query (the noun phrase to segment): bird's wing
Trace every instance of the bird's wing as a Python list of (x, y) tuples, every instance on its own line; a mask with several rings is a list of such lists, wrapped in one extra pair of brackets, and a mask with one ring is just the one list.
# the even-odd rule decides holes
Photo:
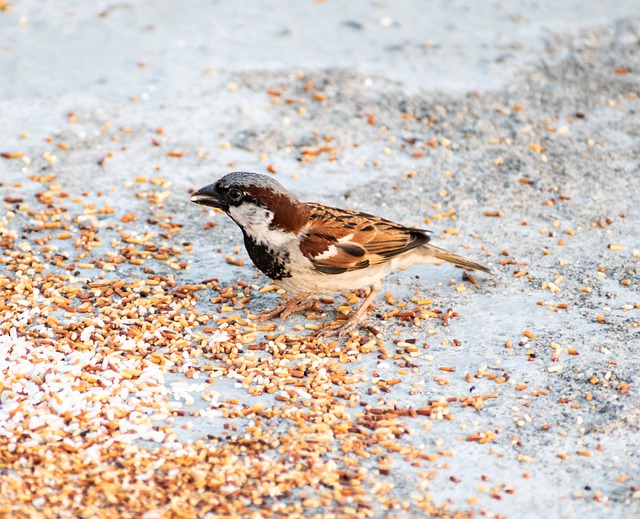
[(302, 253), (313, 262), (314, 266), (323, 273), (336, 274), (364, 268), (387, 261), (394, 257), (405, 253), (430, 241), (427, 231), (408, 228), (396, 223), (365, 213), (335, 208), (313, 203), (307, 203), (311, 213), (300, 247)]

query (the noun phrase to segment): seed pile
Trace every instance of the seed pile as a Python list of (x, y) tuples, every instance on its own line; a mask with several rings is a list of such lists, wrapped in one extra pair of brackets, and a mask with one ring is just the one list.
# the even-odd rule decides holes
[[(189, 266), (184, 257), (192, 247), (173, 238), (182, 227), (165, 214), (161, 222), (157, 207), (166, 196), (153, 190), (132, 193), (136, 200), (146, 200), (150, 225), (165, 223), (168, 233), (139, 232), (130, 227), (138, 220), (135, 212), (121, 215), (109, 204), (71, 205), (86, 197), (65, 193), (53, 174), (29, 179), (36, 186), (44, 184), (31, 201), (23, 197), (5, 198), (6, 219), (2, 221), (3, 272), (0, 278), (0, 368), (2, 375), (0, 418), (0, 510), (9, 515), (105, 515), (126, 509), (130, 516), (263, 513), (292, 517), (324, 512), (367, 517), (381, 510), (421, 509), (438, 516), (454, 512), (447, 503), (432, 502), (426, 486), (439, 459), (451, 453), (418, 447), (403, 439), (409, 434), (409, 421), (426, 424), (452, 418), (451, 405), (482, 407), (482, 397), (429, 401), (403, 408), (378, 397), (391, 392), (427, 351), (413, 339), (398, 341), (393, 351), (370, 332), (358, 335), (341, 344), (320, 342), (308, 334), (320, 316), (309, 313), (307, 324), (294, 327), (299, 333), (286, 332), (276, 324), (257, 324), (247, 305), (256, 296), (276, 288), (240, 282), (224, 287), (213, 279), (196, 284), (180, 284), (173, 275)], [(415, 503), (401, 502), (392, 496), (393, 455), (397, 453), (420, 472)], [(412, 307), (403, 302), (383, 316), (419, 326), (422, 319), (430, 319), (445, 325), (452, 314), (431, 307), (432, 301), (415, 297)], [(399, 361), (405, 368), (392, 378), (367, 373), (361, 361), (366, 354)], [(217, 434), (206, 433), (199, 441), (183, 441), (180, 436), (196, 420), (204, 420)], [(359, 297), (349, 293), (338, 309), (346, 313)], [(237, 397), (224, 397), (227, 381), (235, 381)], [(363, 387), (375, 399), (366, 404), (360, 400)], [(164, 190), (168, 183), (157, 179), (148, 184)], [(281, 496), (296, 496), (288, 505), (278, 504)], [(10, 186), (16, 190), (33, 188), (27, 182)], [(490, 437), (480, 434), (469, 441), (485, 442)]]
[[(278, 288), (251, 280), (224, 286), (216, 278), (189, 284), (177, 280), (188, 267), (192, 244), (180, 241), (181, 224), (161, 206), (170, 193), (166, 180), (138, 178), (125, 192), (143, 204), (137, 212), (120, 215), (110, 204), (71, 205), (78, 197), (66, 194), (54, 176), (30, 178), (35, 185), (46, 184), (31, 203), (22, 197), (5, 198), (6, 219), (2, 223), (3, 273), (0, 277), (0, 370), (2, 374), (0, 401), (0, 511), (13, 515), (109, 515), (126, 509), (130, 516), (190, 515), (203, 513), (300, 517), (312, 514), (369, 517), (388, 511), (446, 516), (471, 514), (483, 494), (496, 501), (517, 492), (517, 481), (480, 484), (466, 497), (468, 512), (430, 495), (430, 482), (439, 477), (459, 486), (463, 478), (452, 471), (457, 449), (436, 432), (432, 444), (414, 442), (415, 430), (433, 431), (464, 416), (455, 439), (470, 446), (500, 445), (489, 451), (504, 457), (503, 431), (472, 417), (507, 391), (521, 392), (525, 409), (536, 399), (548, 399), (550, 391), (513, 380), (510, 373), (483, 365), (462, 374), (455, 365), (442, 365), (431, 351), (434, 340), (443, 348), (463, 348), (462, 342), (446, 333), (460, 316), (453, 308), (443, 310), (417, 292), (409, 300), (398, 301), (388, 292), (382, 305), (381, 322), (396, 323), (396, 338), (384, 339), (377, 330), (363, 331), (343, 341), (319, 341), (311, 333), (331, 316), (310, 312), (289, 330), (276, 323), (257, 323), (251, 302)], [(394, 472), (401, 469), (416, 473), (411, 502), (394, 495)], [(340, 316), (359, 303), (357, 293), (319, 300), (324, 305), (333, 305)], [(624, 394), (631, 386), (608, 373), (602, 381), (596, 377), (589, 382), (595, 387), (604, 382)], [(146, 224), (159, 226), (168, 232), (137, 231), (135, 222), (147, 210)], [(517, 411), (515, 425), (522, 428), (533, 420), (529, 413)], [(575, 450), (575, 456), (596, 456), (603, 445)], [(520, 348), (539, 338), (534, 332), (524, 329)], [(183, 435), (197, 424), (202, 437), (187, 442)], [(239, 266), (237, 247), (224, 258)], [(548, 367), (549, 374), (562, 371), (561, 362)], [(516, 454), (523, 463), (535, 461), (529, 454)], [(537, 347), (527, 351), (527, 360), (535, 361)], [(556, 362), (563, 349), (553, 345)], [(570, 454), (561, 450), (558, 459), (570, 459)], [(74, 245), (61, 252), (63, 241)]]

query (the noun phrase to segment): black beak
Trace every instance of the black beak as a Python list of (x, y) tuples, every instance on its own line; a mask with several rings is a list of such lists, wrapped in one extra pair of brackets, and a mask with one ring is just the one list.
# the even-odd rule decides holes
[(197, 204), (215, 208), (224, 209), (222, 199), (216, 188), (218, 184), (214, 183), (206, 186), (200, 189), (191, 195), (190, 201)]

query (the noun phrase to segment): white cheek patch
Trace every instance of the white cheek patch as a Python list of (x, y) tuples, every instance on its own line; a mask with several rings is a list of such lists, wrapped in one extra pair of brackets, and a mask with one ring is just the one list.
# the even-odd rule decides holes
[(228, 214), (236, 223), (248, 231), (256, 230), (261, 230), (268, 227), (272, 221), (274, 216), (273, 212), (251, 203), (244, 203), (238, 206), (229, 208)]

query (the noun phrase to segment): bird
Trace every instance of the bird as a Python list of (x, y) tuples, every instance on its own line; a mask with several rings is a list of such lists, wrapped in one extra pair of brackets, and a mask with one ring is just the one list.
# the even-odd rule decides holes
[(321, 337), (344, 336), (363, 324), (370, 304), (382, 288), (382, 279), (393, 270), (414, 265), (447, 262), (465, 269), (492, 273), (486, 266), (439, 248), (430, 242), (429, 231), (408, 227), (368, 213), (310, 202), (300, 202), (270, 175), (235, 170), (194, 192), (190, 198), (193, 203), (222, 210), (240, 227), (248, 255), (258, 269), (278, 286), (294, 296), (286, 302), (258, 315), (259, 322), (279, 317), (283, 320), (293, 313), (316, 307), (318, 295), (347, 292), (369, 287), (369, 292), (359, 307), (344, 321), (324, 327), (316, 334)]

